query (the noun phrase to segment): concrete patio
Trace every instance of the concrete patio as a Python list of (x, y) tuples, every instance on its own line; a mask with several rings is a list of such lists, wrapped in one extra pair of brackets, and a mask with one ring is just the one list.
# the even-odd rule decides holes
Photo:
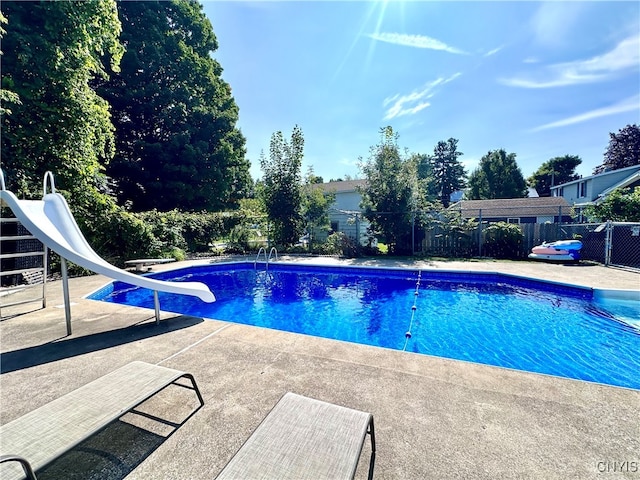
[[(284, 393), (289, 391), (373, 413), (375, 419), (377, 447), (375, 478), (384, 479), (521, 479), (640, 478), (640, 391), (632, 390), (378, 348), (224, 322), (163, 313), (161, 325), (156, 326), (152, 311), (82, 299), (110, 280), (97, 276), (70, 279), (74, 335), (66, 336), (61, 281), (47, 286), (47, 309), (20, 308), (32, 311), (4, 319), (0, 324), (0, 422), (4, 424), (131, 361), (140, 360), (193, 373), (202, 392), (206, 405), (185, 421), (198, 404), (191, 391), (171, 387), (145, 403), (141, 409), (175, 424), (160, 423), (129, 413), (37, 474), (39, 479), (213, 479)], [(596, 288), (637, 290), (640, 299), (640, 274), (589, 264), (570, 266), (528, 262), (456, 262), (351, 260), (321, 259), (323, 263), (381, 264), (404, 267), (470, 271), (489, 270)], [(356, 479), (366, 478), (370, 449), (366, 442)], [(175, 269), (185, 263), (157, 267), (153, 270)], [(318, 258), (296, 260), (317, 263)], [(13, 295), (30, 295), (27, 290)]]

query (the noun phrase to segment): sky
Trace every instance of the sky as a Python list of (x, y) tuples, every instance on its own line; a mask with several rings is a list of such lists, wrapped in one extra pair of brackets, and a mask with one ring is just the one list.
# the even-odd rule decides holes
[(410, 153), (432, 154), (437, 141), (456, 138), (467, 173), (476, 169), (482, 156), (500, 147), (513, 154), (525, 178), (551, 158), (568, 154), (580, 156), (583, 162), (575, 171), (586, 177), (601, 163), (612, 132), (616, 133), (628, 124), (640, 124), (640, 2), (580, 1), (565, 2), (483, 1), (260, 1), (203, 1), (204, 11), (212, 24), (220, 47), (213, 55), (223, 68), (222, 78), (230, 85), (239, 110), (238, 126), (244, 134), (253, 179), (262, 177), (259, 161), (261, 151), (268, 155), (271, 135), (280, 130), (287, 139), (297, 124), (305, 136), (303, 175), (309, 167), (326, 181), (344, 177), (361, 178), (358, 162), (370, 158), (370, 148), (380, 142), (380, 128), (390, 125), (399, 136), (398, 145)]

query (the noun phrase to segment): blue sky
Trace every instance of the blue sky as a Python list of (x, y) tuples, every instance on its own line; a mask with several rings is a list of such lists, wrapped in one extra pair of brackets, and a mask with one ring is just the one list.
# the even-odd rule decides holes
[(550, 158), (567, 154), (579, 155), (584, 162), (576, 171), (587, 177), (602, 160), (611, 133), (629, 124), (640, 123), (640, 2), (479, 2), (378, 1), (263, 2), (204, 1), (204, 11), (212, 23), (220, 47), (214, 55), (224, 69), (223, 77), (230, 85), (240, 112), (239, 126), (246, 138), (252, 176), (260, 179), (259, 156), (262, 149), (268, 154), (271, 133), (281, 130), (288, 139), (295, 124), (302, 128), (305, 139), (304, 174), (309, 165), (326, 181), (348, 175), (359, 179), (358, 158), (368, 158), (370, 147), (380, 141), (379, 129), (390, 124), (400, 136), (399, 145), (410, 152), (431, 153), (437, 141), (456, 137), (468, 174), (477, 167), (480, 158), (490, 150), (502, 148), (517, 155), (517, 162), (526, 178)]

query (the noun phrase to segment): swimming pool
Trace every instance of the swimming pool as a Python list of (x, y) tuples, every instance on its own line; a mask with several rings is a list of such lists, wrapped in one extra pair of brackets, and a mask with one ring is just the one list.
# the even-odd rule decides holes
[[(194, 297), (159, 293), (161, 310), (359, 343), (619, 386), (640, 389), (640, 310), (638, 302), (627, 300), (596, 300), (591, 289), (570, 286), (493, 273), (448, 272), (354, 267), (323, 267), (276, 263), (255, 268), (251, 262), (193, 267), (154, 274), (157, 279), (181, 281), (200, 281), (208, 285), (218, 300), (210, 305)], [(153, 292), (114, 281), (88, 297), (97, 300), (153, 308)]]

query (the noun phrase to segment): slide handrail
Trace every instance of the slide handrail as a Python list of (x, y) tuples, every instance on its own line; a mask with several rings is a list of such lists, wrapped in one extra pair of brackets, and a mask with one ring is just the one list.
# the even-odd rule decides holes
[(47, 192), (47, 180), (49, 180), (49, 183), (51, 188), (51, 192), (52, 194), (56, 193), (55, 184), (53, 175), (51, 171), (46, 171), (44, 176), (43, 183), (43, 199)]

